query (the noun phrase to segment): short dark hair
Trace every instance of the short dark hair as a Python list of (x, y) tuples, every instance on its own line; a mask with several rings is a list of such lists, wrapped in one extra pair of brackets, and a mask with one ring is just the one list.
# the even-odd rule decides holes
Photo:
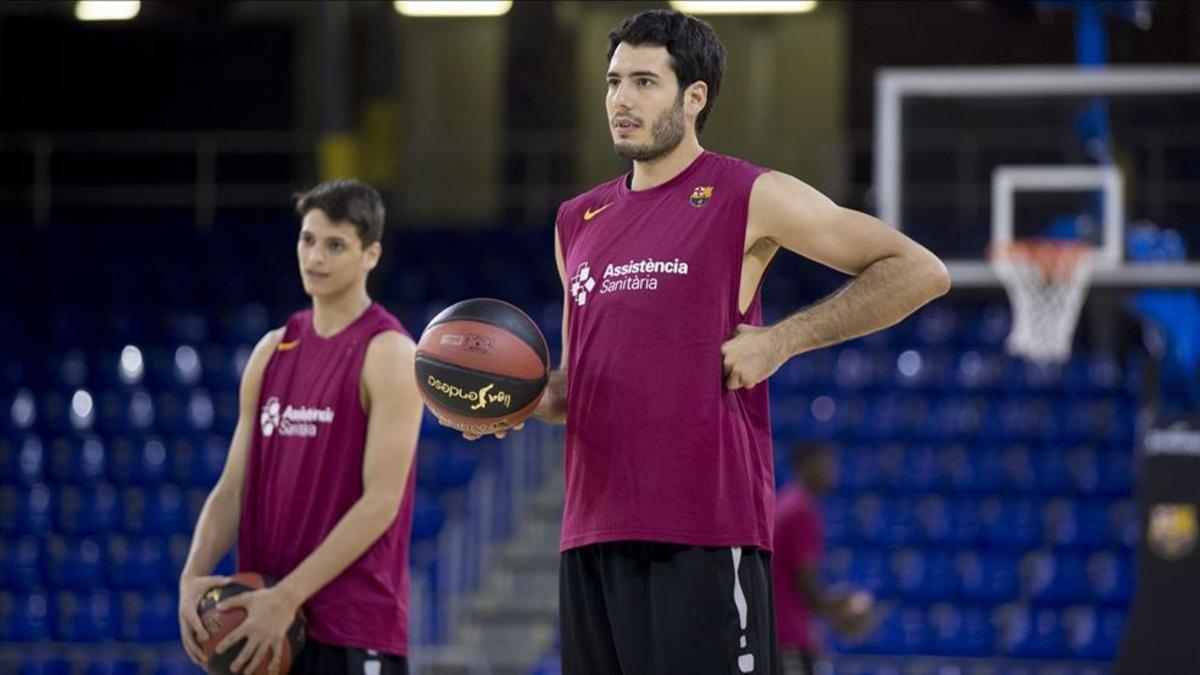
[(696, 118), (696, 133), (700, 132), (719, 95), (726, 58), (726, 49), (713, 29), (707, 22), (677, 11), (655, 8), (630, 17), (609, 33), (608, 59), (610, 60), (621, 42), (636, 46), (647, 44), (664, 46), (671, 57), (671, 66), (679, 82), (681, 96), (684, 88), (697, 81), (704, 81), (708, 87), (707, 104)]
[(348, 221), (354, 225), (364, 248), (380, 240), (384, 226), (385, 210), (381, 196), (373, 187), (356, 180), (335, 180), (321, 183), (306, 192), (298, 193), (294, 196), (296, 213), (302, 218), (311, 210), (320, 209), (334, 222)]
[(792, 460), (794, 466), (800, 466), (805, 464), (812, 459), (828, 453), (830, 449), (826, 443), (818, 440), (799, 440), (792, 446)]

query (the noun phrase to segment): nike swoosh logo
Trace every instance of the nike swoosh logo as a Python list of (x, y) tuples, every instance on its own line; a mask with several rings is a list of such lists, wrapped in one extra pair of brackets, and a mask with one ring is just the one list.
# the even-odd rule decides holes
[(290, 342), (280, 342), (277, 347), (277, 351), (285, 351), (293, 349), (299, 345), (300, 341), (298, 338), (297, 340)]
[(613, 201), (609, 203), (604, 205), (593, 211), (593, 210), (589, 208), (585, 212), (583, 216), (584, 220), (590, 220), (603, 211), (613, 205)]

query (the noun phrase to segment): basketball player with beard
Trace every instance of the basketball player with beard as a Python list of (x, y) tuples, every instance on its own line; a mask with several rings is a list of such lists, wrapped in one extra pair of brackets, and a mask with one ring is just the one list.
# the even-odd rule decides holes
[[(797, 178), (703, 149), (698, 139), (720, 91), (726, 51), (709, 24), (679, 12), (654, 9), (629, 18), (609, 34), (606, 106), (614, 150), (633, 164), (632, 171), (561, 204), (556, 220), (556, 258), (564, 286), (563, 362), (537, 412), (541, 419), (566, 424), (565, 473), (566, 497), (561, 538), (560, 593), (562, 668), (567, 675), (779, 673), (771, 583), (774, 479), (766, 379), (791, 357), (889, 327), (950, 288), (947, 269), (932, 253), (871, 215), (840, 207)], [(783, 248), (854, 277), (834, 295), (771, 326), (762, 326), (759, 287), (770, 261)]]

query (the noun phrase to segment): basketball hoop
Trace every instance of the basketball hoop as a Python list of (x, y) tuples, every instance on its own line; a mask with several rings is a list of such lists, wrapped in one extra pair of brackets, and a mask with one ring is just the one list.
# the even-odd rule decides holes
[(1072, 340), (1092, 272), (1094, 247), (1084, 242), (1049, 239), (1024, 239), (1011, 242), (993, 244), (990, 254), (992, 268), (1007, 290), (1012, 307), (1013, 325), (1005, 346), (1009, 353), (1042, 363), (1062, 363), (1070, 356)]

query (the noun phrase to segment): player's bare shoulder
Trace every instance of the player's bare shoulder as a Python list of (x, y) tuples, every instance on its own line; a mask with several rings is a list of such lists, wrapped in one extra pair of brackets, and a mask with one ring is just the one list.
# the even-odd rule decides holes
[(388, 330), (379, 333), (372, 337), (367, 349), (360, 378), (360, 392), (365, 410), (369, 412), (372, 400), (377, 400), (379, 396), (398, 395), (409, 390), (415, 391), (415, 381), (414, 366), (416, 347), (415, 342), (408, 336), (398, 331)]

